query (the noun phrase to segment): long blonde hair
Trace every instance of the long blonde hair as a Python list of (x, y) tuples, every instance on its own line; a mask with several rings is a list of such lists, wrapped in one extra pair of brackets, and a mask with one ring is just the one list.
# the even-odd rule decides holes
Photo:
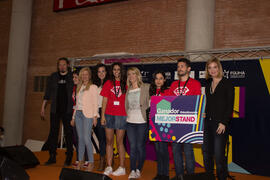
[(207, 79), (211, 78), (211, 75), (209, 74), (208, 67), (211, 63), (216, 63), (218, 67), (219, 71), (218, 75), (219, 79), (221, 77), (223, 77), (223, 70), (222, 66), (220, 62), (217, 58), (213, 58), (213, 59), (208, 60), (205, 67), (205, 73), (206, 71), (205, 78)]
[(92, 86), (92, 75), (91, 71), (89, 67), (85, 67), (81, 69), (79, 73), (79, 82), (77, 86), (77, 92), (78, 94), (83, 84), (82, 79), (82, 73), (85, 71), (87, 71), (89, 75), (89, 80), (84, 90), (89, 90), (90, 86), (91, 84)]
[[(137, 83), (138, 87), (141, 87), (142, 83), (143, 85), (142, 76), (139, 69), (135, 67), (130, 67), (127, 72), (127, 75), (130, 71), (135, 72), (137, 79)], [(129, 89), (132, 85), (132, 84), (128, 79), (127, 77), (127, 85)]]

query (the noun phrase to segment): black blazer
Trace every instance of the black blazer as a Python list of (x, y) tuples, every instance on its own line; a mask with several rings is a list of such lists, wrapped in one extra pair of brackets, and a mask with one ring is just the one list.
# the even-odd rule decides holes
[[(56, 113), (56, 108), (57, 102), (56, 104), (57, 98), (57, 91), (58, 87), (57, 82), (58, 82), (60, 77), (58, 72), (53, 72), (49, 77), (47, 81), (46, 89), (45, 91), (44, 100), (51, 100), (51, 113)], [(72, 98), (73, 88), (73, 77), (72, 72), (69, 71), (67, 75), (67, 82), (66, 86), (67, 90), (67, 98), (68, 96), (67, 105), (67, 113), (72, 113), (73, 111), (73, 102)]]
[(227, 127), (228, 123), (232, 116), (234, 103), (234, 88), (232, 84), (228, 79), (222, 78), (222, 79), (218, 84), (213, 94), (210, 93), (210, 89), (212, 81), (212, 78), (211, 78), (207, 80), (205, 92), (206, 94), (206, 122), (210, 119), (223, 124)]

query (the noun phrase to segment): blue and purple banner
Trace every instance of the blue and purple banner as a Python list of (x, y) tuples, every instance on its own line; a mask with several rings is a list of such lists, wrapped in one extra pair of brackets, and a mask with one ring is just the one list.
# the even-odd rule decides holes
[(205, 108), (205, 95), (199, 95), (197, 96), (153, 96), (151, 99), (151, 108), (149, 126), (150, 126), (149, 135), (149, 139), (152, 141), (161, 141), (183, 143), (190, 143), (203, 144), (203, 115)]

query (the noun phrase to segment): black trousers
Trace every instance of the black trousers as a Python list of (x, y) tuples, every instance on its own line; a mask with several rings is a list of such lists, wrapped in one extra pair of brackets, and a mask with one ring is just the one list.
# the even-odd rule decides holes
[(203, 150), (203, 154), (204, 164), (206, 172), (213, 173), (214, 169), (214, 158), (216, 162), (216, 169), (217, 175), (219, 180), (226, 180), (228, 175), (227, 160), (226, 156), (225, 155), (225, 149), (228, 138), (228, 128), (226, 125), (226, 130), (224, 134), (217, 134), (216, 131), (218, 127), (218, 122), (217, 122), (213, 120), (205, 120), (204, 129), (204, 137)]
[(67, 150), (67, 154), (66, 152), (67, 157), (72, 157), (73, 153), (73, 144), (72, 140), (73, 132), (72, 125), (71, 127), (70, 122), (72, 118), (72, 114), (70, 113), (62, 113), (64, 114), (56, 113), (51, 113), (50, 116), (50, 130), (48, 139), (49, 149), (50, 154), (56, 154), (57, 147), (58, 143), (58, 138), (60, 125), (60, 121), (61, 119), (63, 124), (64, 130), (64, 136), (66, 144)]
[[(97, 124), (95, 128), (94, 127), (94, 131), (98, 139), (99, 143), (99, 152), (100, 156), (105, 156), (106, 154), (106, 139), (105, 130), (104, 126), (101, 125), (101, 117), (100, 118), (97, 119)], [(100, 116), (101, 116), (101, 108), (99, 108), (99, 112)]]

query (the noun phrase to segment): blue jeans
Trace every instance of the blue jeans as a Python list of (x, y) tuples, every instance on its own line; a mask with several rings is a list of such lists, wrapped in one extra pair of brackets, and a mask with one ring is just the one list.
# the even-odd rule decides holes
[(94, 162), (93, 155), (93, 148), (90, 134), (91, 135), (93, 120), (93, 118), (87, 118), (83, 115), (82, 111), (76, 111), (75, 118), (76, 127), (78, 138), (78, 160), (82, 162), (85, 151), (85, 146), (86, 148), (88, 157), (88, 161), (92, 163)]
[(166, 142), (161, 142), (157, 141), (156, 143), (155, 141), (155, 145), (157, 160), (157, 174), (159, 175), (163, 175), (168, 176), (169, 174), (169, 160), (168, 143)]
[(216, 165), (216, 169), (217, 175), (219, 180), (226, 180), (228, 175), (227, 164), (227, 160), (225, 156), (225, 151), (226, 145), (228, 138), (228, 129), (226, 126), (226, 130), (224, 134), (217, 134), (216, 131), (218, 127), (218, 122), (211, 120), (212, 122), (205, 120), (204, 131), (204, 135), (203, 154), (204, 164), (206, 172), (213, 173), (214, 171), (214, 160), (215, 158)]
[(183, 175), (184, 173), (183, 158), (182, 151), (182, 147), (184, 147), (185, 161), (187, 173), (190, 174), (194, 173), (195, 165), (195, 159), (194, 155), (193, 146), (192, 144), (182, 143), (172, 143), (173, 154), (174, 158), (175, 167), (176, 175)]
[(130, 171), (138, 169), (141, 171), (142, 168), (145, 160), (146, 155), (145, 144), (146, 146), (147, 130), (147, 123), (139, 124), (131, 123), (127, 123), (127, 134), (130, 146)]

